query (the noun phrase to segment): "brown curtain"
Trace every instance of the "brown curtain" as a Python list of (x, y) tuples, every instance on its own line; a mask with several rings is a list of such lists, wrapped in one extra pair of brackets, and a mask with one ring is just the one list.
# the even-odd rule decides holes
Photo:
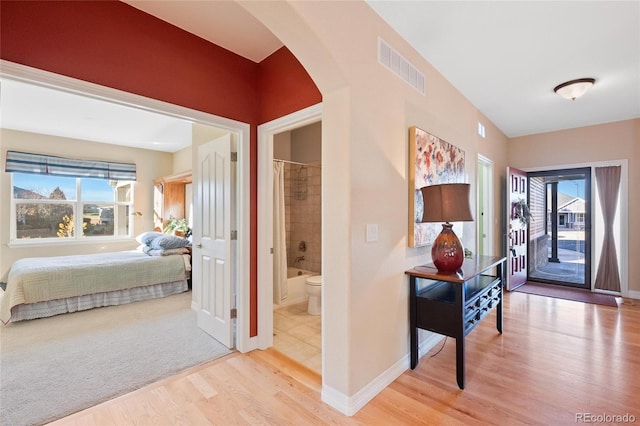
[(602, 210), (605, 227), (603, 245), (595, 282), (595, 289), (607, 290), (616, 292), (620, 292), (620, 280), (616, 250), (613, 232), (613, 226), (618, 200), (621, 171), (621, 166), (612, 166), (610, 167), (599, 167), (595, 168), (595, 172), (598, 188), (598, 195)]

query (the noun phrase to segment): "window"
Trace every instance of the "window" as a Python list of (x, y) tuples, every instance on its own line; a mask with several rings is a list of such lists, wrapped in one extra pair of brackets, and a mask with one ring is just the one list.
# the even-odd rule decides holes
[(131, 215), (133, 203), (133, 182), (113, 180), (45, 175), (13, 172), (12, 177), (12, 220), (11, 235), (13, 241), (21, 241), (29, 239), (63, 240), (82, 240), (99, 237), (125, 237), (131, 234)]

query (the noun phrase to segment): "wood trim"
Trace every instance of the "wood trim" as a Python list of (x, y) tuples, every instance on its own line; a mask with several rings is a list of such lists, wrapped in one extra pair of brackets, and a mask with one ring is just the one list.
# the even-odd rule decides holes
[(169, 183), (192, 183), (192, 171), (187, 171), (189, 172), (185, 172), (169, 176), (158, 178), (153, 180), (154, 185)]

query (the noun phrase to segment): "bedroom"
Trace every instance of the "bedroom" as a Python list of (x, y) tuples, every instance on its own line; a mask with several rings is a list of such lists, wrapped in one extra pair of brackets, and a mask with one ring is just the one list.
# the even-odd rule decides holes
[[(188, 127), (186, 146), (173, 152), (165, 152), (100, 143), (89, 141), (92, 136), (85, 136), (80, 139), (3, 128), (1, 136), (3, 172), (1, 176), (2, 194), (10, 197), (12, 174), (4, 172), (5, 160), (9, 151), (33, 152), (71, 159), (100, 159), (112, 162), (133, 163), (137, 164), (136, 181), (133, 185), (133, 203), (130, 207), (130, 212), (139, 213), (131, 217), (131, 236), (111, 239), (98, 236), (87, 237), (85, 242), (53, 241), (46, 243), (39, 242), (9, 241), (12, 231), (10, 230), (12, 203), (8, 197), (8, 203), (0, 203), (1, 215), (6, 218), (1, 231), (3, 238), (1, 262), (4, 277), (17, 259), (27, 258), (94, 253), (100, 254), (135, 249), (140, 243), (133, 238), (153, 229), (156, 210), (154, 205), (157, 179), (192, 173), (192, 147), (198, 147), (213, 139), (236, 133), (241, 143), (243, 139), (248, 143), (248, 125), (239, 126), (234, 121), (175, 107), (168, 107), (160, 102), (129, 95), (124, 100), (105, 92), (97, 94), (86, 88), (88, 84), (76, 81), (60, 83), (61, 77), (55, 76), (56, 86), (72, 92), (89, 92), (90, 96), (110, 99), (129, 105), (138, 105), (147, 111), (157, 111), (173, 117), (181, 117)], [(13, 83), (16, 78), (8, 77), (10, 66), (3, 63), (3, 95), (8, 94), (9, 80)], [(197, 292), (179, 294), (179, 299), (188, 302), (193, 308)], [(38, 77), (32, 78), (47, 86), (41, 74), (37, 71)], [(107, 126), (128, 127), (123, 123), (107, 123)], [(56, 116), (54, 122), (59, 131), (61, 116)], [(3, 124), (8, 124), (8, 114), (3, 116)], [(95, 309), (84, 313), (94, 313), (103, 309)], [(127, 116), (135, 115), (135, 111), (128, 111)], [(142, 127), (142, 123), (138, 121), (133, 126)], [(43, 95), (36, 98), (43, 103)], [(56, 115), (50, 111), (48, 119)], [(71, 127), (80, 127), (76, 121)], [(155, 132), (167, 131), (166, 127)], [(18, 329), (25, 324), (17, 323)], [(155, 139), (145, 136), (144, 140)], [(179, 256), (166, 256), (174, 259)]]
[[(148, 101), (144, 109), (132, 107), (138, 101), (144, 104), (144, 99), (115, 99), (108, 90), (86, 96), (76, 96), (86, 85), (54, 77), (54, 82), (30, 84), (28, 78), (10, 78), (9, 64), (3, 66), (3, 97), (2, 152), (34, 153), (71, 160), (96, 160), (122, 164), (130, 163), (135, 170), (135, 182), (119, 182), (125, 185), (116, 184), (116, 230), (105, 216), (114, 212), (113, 200), (109, 206), (108, 198), (114, 194), (110, 185), (114, 180), (77, 179), (83, 186), (76, 188), (77, 182), (75, 177), (51, 177), (37, 174), (1, 173), (2, 194), (11, 197), (12, 185), (34, 190), (31, 195), (17, 198), (44, 198), (35, 192), (50, 194), (55, 186), (62, 188), (60, 197), (66, 201), (53, 205), (47, 209), (85, 209), (84, 239), (40, 238), (55, 236), (59, 220), (48, 227), (54, 230), (42, 235), (13, 226), (17, 219), (3, 221), (0, 260), (0, 282), (6, 282), (9, 269), (16, 260), (28, 257), (38, 257), (116, 252), (135, 249), (140, 243), (132, 238), (158, 227), (158, 214), (165, 216), (165, 225), (171, 213), (184, 217), (185, 202), (191, 198), (183, 188), (182, 196), (163, 212), (156, 204), (163, 199), (161, 187), (170, 185), (164, 180), (173, 176), (192, 175), (192, 147), (231, 133), (235, 123), (229, 120), (174, 108), (161, 114), (163, 103)], [(11, 213), (16, 202), (2, 203), (2, 215), (8, 219), (14, 217)], [(42, 161), (35, 158), (17, 158), (12, 164), (20, 170), (20, 161)], [(95, 186), (99, 182), (103, 194), (95, 196), (95, 190), (84, 184)], [(79, 176), (86, 176), (82, 170), (87, 164), (77, 164)], [(22, 227), (33, 228), (34, 224), (22, 222)], [(87, 209), (93, 209), (95, 218), (90, 218)], [(59, 91), (47, 86), (66, 88)], [(171, 187), (186, 186), (180, 182)], [(48, 78), (39, 75), (31, 79)], [(175, 209), (174, 204), (179, 204), (182, 209)], [(33, 207), (25, 204), (22, 209)]]
[[(133, 211), (142, 212), (142, 216), (133, 216), (133, 235), (153, 229), (153, 223), (151, 214), (153, 207), (153, 178), (174, 174), (173, 154), (164, 152), (130, 148), (76, 139), (25, 132), (3, 128), (1, 132), (3, 149), (76, 158), (99, 151), (101, 159), (109, 161), (129, 162), (134, 161), (137, 165), (138, 180), (134, 186)], [(1, 247), (1, 281), (6, 282), (7, 273), (12, 263), (20, 258), (59, 255), (84, 254), (135, 249), (138, 243), (131, 239), (121, 239), (107, 242), (101, 238), (101, 244), (71, 244), (57, 245), (36, 244), (7, 246), (8, 240)], [(2, 192), (11, 193), (11, 174), (2, 173)], [(10, 221), (3, 221), (3, 235), (9, 236)], [(4, 214), (9, 218), (9, 208), (3, 203)]]

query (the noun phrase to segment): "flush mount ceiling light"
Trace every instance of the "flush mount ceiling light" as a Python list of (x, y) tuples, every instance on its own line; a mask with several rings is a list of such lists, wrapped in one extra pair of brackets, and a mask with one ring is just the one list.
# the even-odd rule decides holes
[(580, 78), (563, 83), (559, 85), (554, 88), (554, 92), (566, 99), (573, 100), (583, 95), (595, 82), (595, 78)]

